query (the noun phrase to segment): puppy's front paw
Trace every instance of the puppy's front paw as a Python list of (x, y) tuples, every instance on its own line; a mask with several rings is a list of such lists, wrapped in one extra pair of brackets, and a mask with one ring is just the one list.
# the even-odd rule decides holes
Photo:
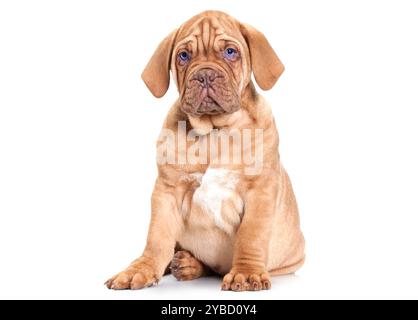
[(268, 272), (249, 272), (237, 270), (232, 269), (229, 273), (224, 276), (222, 286), (222, 290), (243, 291), (252, 291), (267, 290), (271, 288), (270, 277)]
[(119, 290), (128, 289), (136, 290), (151, 286), (157, 284), (159, 279), (156, 275), (154, 268), (148, 259), (140, 258), (135, 261), (125, 270), (119, 273), (108, 280), (105, 284), (109, 289)]

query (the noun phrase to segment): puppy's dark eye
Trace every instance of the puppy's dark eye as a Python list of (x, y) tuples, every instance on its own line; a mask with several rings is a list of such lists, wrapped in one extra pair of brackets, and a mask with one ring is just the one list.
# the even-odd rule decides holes
[(230, 47), (226, 49), (225, 49), (224, 53), (224, 57), (229, 60), (235, 60), (238, 56), (238, 51), (235, 49)]
[(186, 51), (181, 51), (178, 56), (179, 56), (179, 59), (184, 62), (188, 61), (189, 59), (190, 61), (190, 56), (188, 52)]

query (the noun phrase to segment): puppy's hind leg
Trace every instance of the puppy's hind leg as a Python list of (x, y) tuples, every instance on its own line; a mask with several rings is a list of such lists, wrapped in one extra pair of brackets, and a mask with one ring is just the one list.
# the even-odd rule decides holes
[(181, 250), (176, 252), (172, 261), (170, 267), (171, 272), (176, 279), (182, 281), (193, 280), (206, 275), (209, 273), (208, 267), (194, 257), (190, 252)]

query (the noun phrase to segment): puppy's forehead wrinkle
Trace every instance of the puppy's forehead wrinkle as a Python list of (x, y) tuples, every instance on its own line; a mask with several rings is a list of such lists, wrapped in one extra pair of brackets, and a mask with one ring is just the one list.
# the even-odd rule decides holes
[(202, 25), (202, 37), (204, 49), (206, 49), (209, 47), (210, 35), (210, 28), (209, 23), (208, 21), (204, 21)]
[(220, 36), (225, 34), (225, 30), (222, 25), (227, 25), (232, 26), (232, 24), (226, 19), (219, 18), (215, 17), (202, 17), (196, 21), (190, 26), (187, 27), (183, 26), (180, 33), (184, 35), (184, 38), (178, 42), (177, 47), (183, 45), (187, 44), (187, 42), (193, 42), (193, 49), (197, 49), (201, 52), (207, 54), (212, 48), (216, 46), (216, 40), (217, 42)]

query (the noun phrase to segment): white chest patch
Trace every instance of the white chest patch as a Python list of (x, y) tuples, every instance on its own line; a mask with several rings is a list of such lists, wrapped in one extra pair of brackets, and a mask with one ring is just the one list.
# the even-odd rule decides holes
[(224, 202), (226, 199), (233, 201), (233, 206), (238, 210), (242, 210), (242, 206), (243, 206), (241, 198), (236, 194), (236, 186), (239, 180), (239, 176), (238, 172), (220, 168), (219, 169), (209, 168), (202, 177), (200, 187), (197, 188), (193, 196), (193, 202), (201, 208), (208, 214), (213, 215), (215, 224), (222, 229), (227, 229), (227, 226), (223, 218), (222, 211)]

